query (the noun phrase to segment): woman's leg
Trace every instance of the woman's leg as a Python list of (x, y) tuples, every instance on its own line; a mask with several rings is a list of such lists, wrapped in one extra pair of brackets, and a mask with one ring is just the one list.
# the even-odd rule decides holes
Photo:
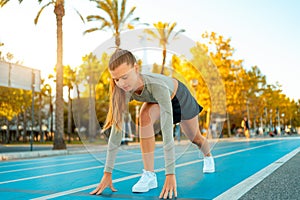
[(158, 104), (150, 103), (144, 103), (141, 108), (140, 115), (140, 144), (141, 148), (144, 167), (145, 171), (154, 171), (154, 159), (155, 141), (154, 126), (153, 126), (155, 121), (159, 119), (160, 109)]
[(181, 122), (181, 126), (185, 135), (189, 138), (190, 141), (196, 145), (197, 145), (204, 155), (205, 156), (211, 156), (210, 150), (210, 146), (206, 138), (202, 136), (201, 131), (200, 133), (199, 127), (198, 116), (195, 116), (194, 118), (187, 120), (182, 120)]

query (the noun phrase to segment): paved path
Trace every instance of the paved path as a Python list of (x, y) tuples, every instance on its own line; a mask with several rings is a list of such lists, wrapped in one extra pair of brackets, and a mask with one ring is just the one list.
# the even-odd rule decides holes
[[(216, 165), (216, 174), (202, 174), (203, 160), (197, 149), (189, 143), (176, 145), (176, 167), (178, 191), (178, 199), (280, 199), (298, 199), (300, 188), (299, 182), (300, 142), (299, 137), (285, 138), (242, 140), (238, 139), (228, 140), (220, 140), (213, 149)], [(105, 160), (105, 146), (85, 149), (75, 148), (65, 151), (64, 155), (41, 158), (26, 159), (25, 153), (21, 160), (10, 160), (0, 162), (0, 193), (1, 199), (158, 199), (164, 180), (164, 163), (162, 146), (158, 145), (155, 152), (155, 167), (159, 184), (158, 188), (141, 194), (131, 192), (131, 187), (139, 178), (142, 167), (141, 155), (138, 146), (124, 146), (120, 147), (113, 174), (114, 185), (119, 192), (112, 192), (107, 188), (101, 196), (94, 196), (87, 194), (96, 187), (103, 173), (103, 167)], [(12, 158), (12, 153), (2, 153), (0, 157)], [(51, 150), (39, 151), (40, 155), (44, 152), (51, 152)]]

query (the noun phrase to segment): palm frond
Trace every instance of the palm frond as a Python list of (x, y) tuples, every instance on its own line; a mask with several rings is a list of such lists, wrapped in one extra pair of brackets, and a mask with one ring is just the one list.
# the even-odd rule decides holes
[(118, 0), (113, 0), (112, 9), (113, 14), (114, 18), (112, 20), (113, 25), (114, 23), (114, 27), (116, 31), (117, 33), (119, 29), (119, 26), (121, 26), (121, 20), (119, 24), (119, 13), (118, 4)]
[(90, 29), (89, 29), (83, 32), (83, 34), (89, 33), (100, 30), (100, 28), (92, 28)]
[(181, 33), (186, 32), (184, 31), (186, 30), (182, 29), (177, 32), (175, 34), (173, 38), (175, 39), (177, 35), (179, 35)]
[(159, 39), (159, 37), (155, 32), (150, 29), (145, 29), (144, 32), (148, 34), (154, 38), (155, 39)]
[(2, 7), (7, 3), (10, 1), (8, 0), (1, 0), (0, 3), (0, 7)]
[(125, 18), (124, 17), (126, 5), (126, 0), (123, 0), (121, 4), (120, 18), (121, 19)]
[(135, 18), (130, 20), (129, 23), (132, 24), (135, 22), (138, 22), (139, 21), (139, 17), (137, 17)]
[(130, 11), (128, 13), (125, 18), (122, 19), (123, 22), (127, 21), (129, 18), (130, 17), (132, 16), (134, 11), (135, 11), (136, 7), (134, 7), (136, 6), (132, 7)]
[(34, 20), (34, 24), (37, 24), (40, 16), (44, 9), (48, 6), (54, 3), (52, 2), (47, 3), (46, 5), (42, 6), (42, 7), (39, 11), (35, 19)]
[(77, 9), (73, 8), (78, 15), (82, 21), (84, 24), (85, 22), (85, 21), (83, 17), (79, 11)]
[(108, 0), (104, 1), (99, 1), (99, 2), (97, 7), (102, 10), (106, 13), (108, 14), (111, 19), (114, 19), (114, 14), (112, 9), (112, 5), (110, 1)]
[(170, 35), (174, 29), (177, 24), (175, 21), (173, 24), (172, 23), (170, 27), (168, 23), (167, 31), (166, 29), (167, 32), (166, 35), (166, 38), (169, 38), (170, 36)]
[(107, 21), (105, 21), (99, 29), (100, 30), (102, 30), (107, 27), (111, 27), (111, 23)]
[(105, 18), (98, 15), (89, 15), (88, 17), (87, 15), (87, 20), (88, 22), (93, 21), (100, 21), (98, 20), (102, 21), (107, 20)]

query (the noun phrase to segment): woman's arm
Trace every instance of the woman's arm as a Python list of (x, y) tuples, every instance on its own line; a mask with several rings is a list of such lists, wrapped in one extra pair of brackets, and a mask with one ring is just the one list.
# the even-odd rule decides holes
[(116, 157), (116, 155), (118, 151), (118, 147), (120, 146), (122, 138), (122, 134), (118, 131), (117, 130), (115, 125), (112, 126), (112, 127), (110, 136), (108, 141), (108, 145), (106, 157), (106, 161), (104, 169), (105, 173), (106, 172), (112, 173), (112, 169), (113, 170)]
[(151, 91), (153, 96), (156, 100), (160, 107), (160, 118), (161, 128), (163, 140), (164, 151), (165, 165), (166, 170), (165, 174), (175, 174), (175, 150), (174, 146), (173, 129), (173, 116), (171, 99), (171, 95), (169, 89), (166, 85), (161, 84), (157, 83), (152, 83), (151, 86)]
[(121, 142), (122, 136), (122, 134), (117, 131), (115, 126), (113, 124), (111, 131), (108, 143), (107, 153), (106, 157), (106, 161), (105, 165), (104, 172), (103, 176), (99, 184), (96, 189), (89, 193), (99, 195), (102, 193), (105, 188), (109, 187), (113, 192), (117, 191), (114, 187), (112, 183), (112, 172), (114, 165), (117, 152)]

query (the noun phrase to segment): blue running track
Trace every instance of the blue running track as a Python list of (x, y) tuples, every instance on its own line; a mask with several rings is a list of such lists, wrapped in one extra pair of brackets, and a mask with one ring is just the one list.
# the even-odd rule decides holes
[[(41, 158), (13, 161), (6, 161), (0, 162), (0, 199), (99, 199), (158, 199), (161, 190), (164, 182), (164, 160), (162, 148), (158, 147), (155, 153), (155, 167), (158, 179), (158, 188), (145, 193), (132, 193), (131, 188), (139, 179), (143, 167), (139, 148), (120, 149), (117, 158), (113, 175), (114, 186), (119, 191), (113, 192), (108, 188), (99, 196), (89, 195), (89, 192), (93, 190), (98, 184), (103, 173), (103, 162), (105, 159), (105, 153), (82, 154)], [(216, 173), (210, 174), (202, 174), (203, 158), (195, 146), (188, 144), (184, 144), (176, 145), (176, 166), (178, 199), (212, 199), (216, 198), (251, 176), (270, 165), (291, 152), (300, 148), (300, 140), (296, 137), (291, 138), (261, 139), (247, 140), (220, 140), (214, 147), (212, 152), (215, 158), (216, 168)]]

